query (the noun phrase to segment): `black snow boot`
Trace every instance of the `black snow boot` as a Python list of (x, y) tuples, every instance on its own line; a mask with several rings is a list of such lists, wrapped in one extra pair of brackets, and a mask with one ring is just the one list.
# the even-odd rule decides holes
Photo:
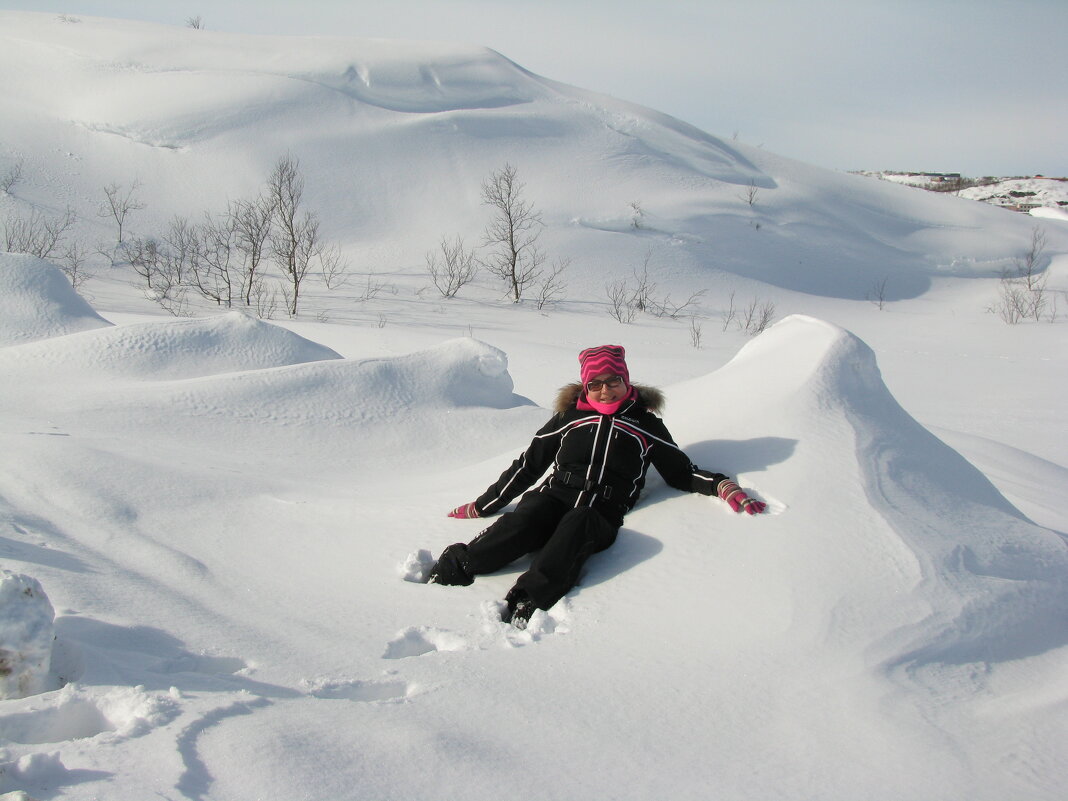
[(523, 631), (527, 626), (530, 618), (537, 609), (535, 603), (523, 589), (512, 589), (505, 598), (506, 608), (502, 616), (502, 621), (510, 624)]
[(469, 585), (473, 583), (474, 577), (470, 569), (470, 564), (466, 544), (458, 543), (446, 547), (430, 571), (427, 577), (427, 583), (432, 583), (446, 585)]

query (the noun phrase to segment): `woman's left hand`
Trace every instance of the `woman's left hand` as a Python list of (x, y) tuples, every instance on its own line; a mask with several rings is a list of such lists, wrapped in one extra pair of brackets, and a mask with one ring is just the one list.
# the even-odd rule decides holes
[(766, 510), (766, 503), (749, 498), (745, 492), (733, 481), (724, 481), (719, 485), (718, 496), (727, 503), (735, 513), (745, 512), (750, 515), (760, 514)]

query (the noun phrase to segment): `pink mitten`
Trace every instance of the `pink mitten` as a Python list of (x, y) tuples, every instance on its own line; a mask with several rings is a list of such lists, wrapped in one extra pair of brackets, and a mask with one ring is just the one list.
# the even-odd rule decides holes
[(743, 511), (751, 515), (762, 513), (766, 508), (766, 504), (748, 497), (735, 482), (727, 480), (720, 483), (718, 494), (721, 499), (727, 502), (733, 511), (739, 513)]
[(454, 509), (448, 513), (448, 517), (459, 519), (470, 519), (480, 517), (480, 514), (474, 502), (471, 502)]

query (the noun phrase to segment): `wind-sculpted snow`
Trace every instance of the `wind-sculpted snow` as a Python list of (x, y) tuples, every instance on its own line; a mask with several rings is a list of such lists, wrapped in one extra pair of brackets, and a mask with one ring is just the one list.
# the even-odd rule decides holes
[[(672, 409), (697, 414), (694, 397), (714, 397), (727, 410), (723, 424), (741, 435), (752, 433), (755, 450), (765, 449), (768, 478), (752, 478), (775, 499), (788, 496), (791, 515), (835, 520), (835, 529), (850, 531), (849, 538), (814, 538), (810, 546), (838, 553), (837, 570), (843, 569), (842, 555), (857, 550), (844, 575), (828, 576), (826, 582), (811, 585), (810, 600), (829, 609), (855, 605), (854, 617), (876, 585), (893, 596), (894, 615), (870, 609), (867, 650), (882, 657), (888, 669), (901, 665), (916, 669), (925, 664), (1018, 659), (1068, 644), (1068, 550), (1057, 535), (1030, 522), (1012, 506), (980, 471), (903, 411), (884, 384), (873, 351), (852, 333), (820, 320), (795, 315), (781, 321), (744, 348), (721, 371), (692, 383), (702, 389), (673, 392)], [(775, 448), (766, 442), (791, 443), (787, 464), (772, 466)], [(733, 445), (697, 447), (696, 452), (727, 452), (728, 464)], [(792, 576), (797, 586), (809, 585), (802, 572)]]
[(0, 252), (0, 347), (109, 326), (108, 322), (99, 316), (73, 288), (61, 271), (50, 263), (29, 255)]
[(190, 378), (341, 358), (336, 352), (279, 327), (237, 312), (215, 317), (134, 324), (38, 342), (0, 352), (0, 363), (15, 371), (20, 368), (54, 373), (71, 371), (83, 373), (87, 378), (118, 377), (149, 381)]

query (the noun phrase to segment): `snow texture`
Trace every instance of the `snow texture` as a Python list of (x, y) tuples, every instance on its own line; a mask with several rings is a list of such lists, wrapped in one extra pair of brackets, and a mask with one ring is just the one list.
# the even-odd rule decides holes
[[(300, 153), (309, 197), (356, 266), (346, 288), (309, 287), (300, 318), (273, 322), (203, 304), (174, 319), (146, 300), (128, 267), (106, 265), (76, 294), (53, 263), (0, 253), (0, 648), (24, 655), (28, 681), (0, 701), (0, 794), (6, 799), (508, 798), (723, 799), (1061, 799), (1068, 695), (1068, 437), (1062, 405), (1068, 390), (1068, 328), (1060, 318), (1008, 327), (989, 312), (1002, 272), (1027, 249), (1033, 224), (1046, 225), (1044, 272), (1054, 289), (1068, 276), (1068, 228), (982, 204), (818, 169), (700, 132), (654, 111), (544, 80), (487, 49), (448, 44), (255, 37), (47, 14), (0, 12), (0, 170), (21, 159), (26, 178), (0, 199), (4, 215), (79, 204), (80, 235), (100, 242), (115, 234), (94, 213), (103, 184), (139, 179), (146, 203), (131, 225), (148, 236), (174, 217), (256, 191), (281, 151)], [(770, 508), (764, 516), (735, 515), (720, 500), (675, 492), (654, 474), (612, 548), (591, 558), (575, 590), (520, 631), (500, 622), (502, 600), (525, 560), (461, 588), (421, 583), (441, 548), (474, 537), (488, 521), (445, 517), (492, 482), (548, 418), (557, 388), (577, 378), (579, 349), (620, 341), (634, 379), (665, 390), (664, 422), (697, 465), (730, 474)], [(423, 256), (448, 230), (476, 236), (484, 221), (477, 190), (486, 173), (512, 159), (544, 214), (546, 250), (572, 257), (566, 299), (545, 308), (502, 301), (500, 285), (485, 275), (448, 301), (429, 291)], [(624, 326), (605, 313), (605, 281), (631, 280), (647, 255), (657, 295), (683, 299), (699, 289), (700, 344), (684, 321), (644, 314)], [(778, 322), (753, 338), (730, 321), (752, 299), (775, 301)], [(868, 296), (885, 279), (882, 309)]]

